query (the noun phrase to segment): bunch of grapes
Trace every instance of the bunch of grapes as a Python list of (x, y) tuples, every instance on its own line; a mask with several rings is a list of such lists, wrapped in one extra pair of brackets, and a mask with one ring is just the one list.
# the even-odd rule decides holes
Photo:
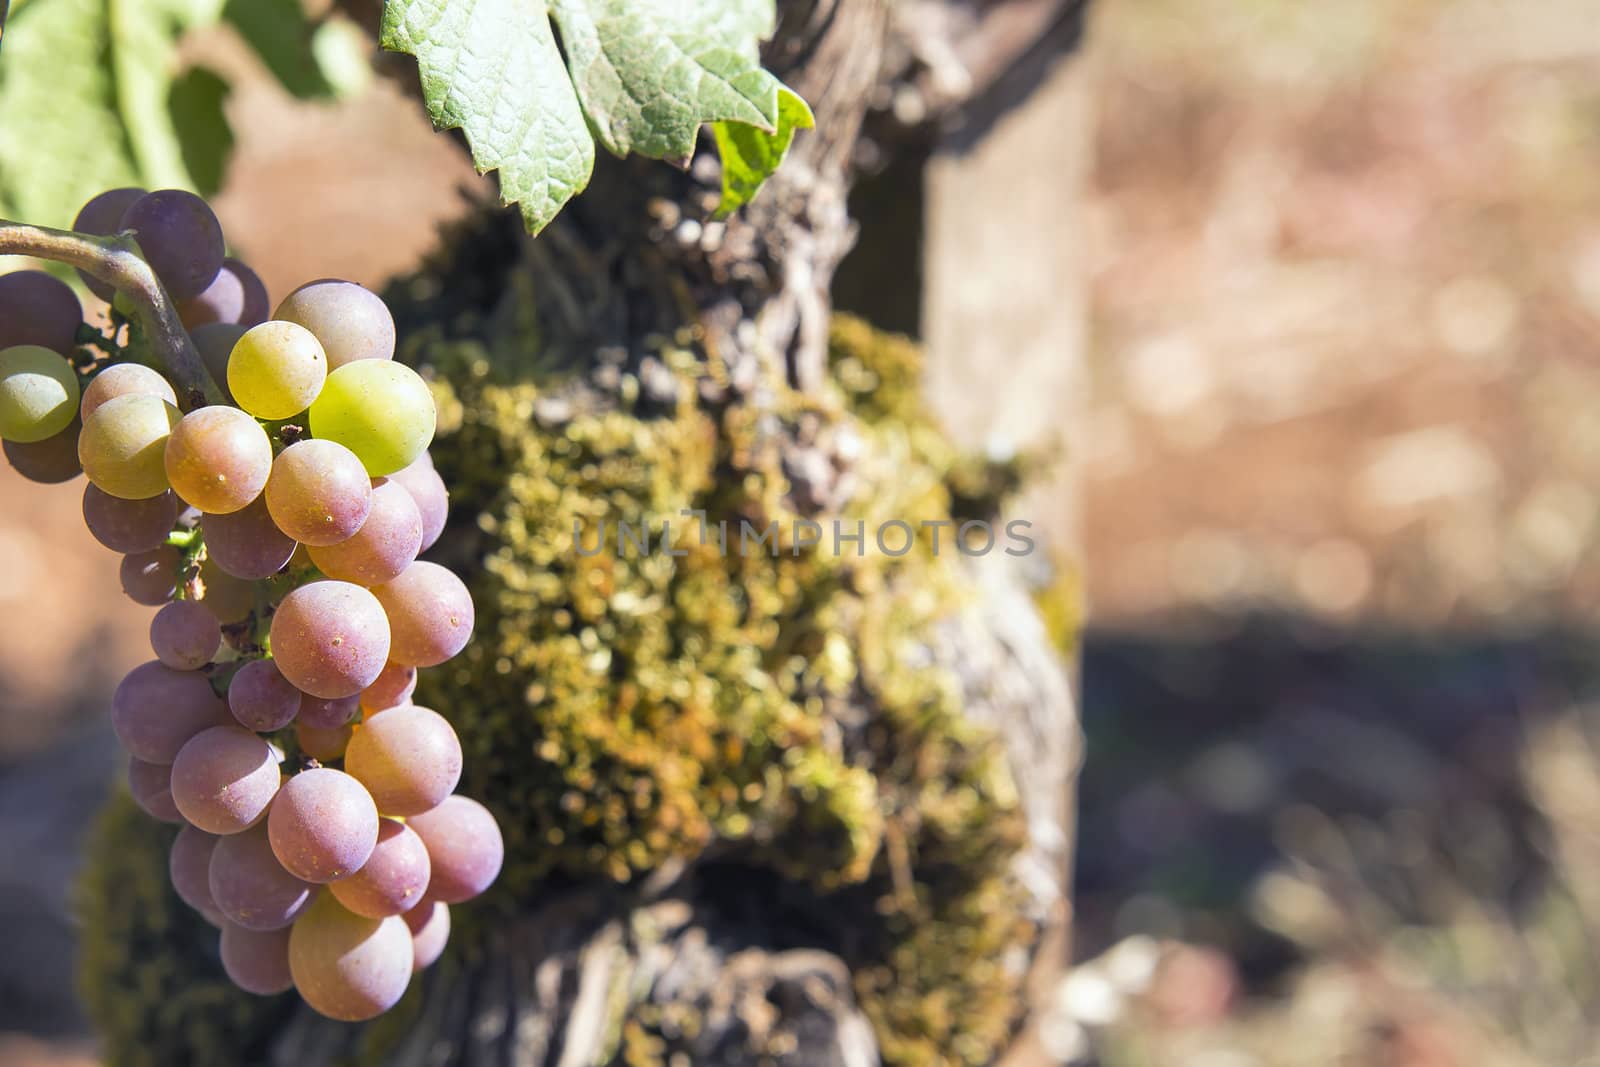
[[(155, 658), (133, 669), (114, 692), (111, 724), (130, 755), (128, 785), (136, 802), (156, 819), (181, 825), (170, 855), (170, 877), (181, 898), (219, 928), (221, 965), (240, 988), (266, 996), (295, 988), (316, 1011), (344, 1021), (374, 1017), (398, 1002), (413, 974), (440, 956), (450, 927), (449, 906), (480, 894), (497, 877), (504, 853), (500, 830), (484, 806), (454, 792), (462, 770), (461, 744), (444, 716), (411, 703), (419, 669), (439, 665), (463, 649), (475, 620), (468, 590), (448, 569), (416, 558), (441, 535), (447, 491), (427, 454), (437, 417), (429, 388), (411, 369), (394, 362), (394, 322), (380, 298), (354, 283), (321, 279), (295, 290), (269, 315), (267, 291), (249, 267), (225, 257), (221, 227), (203, 200), (185, 192), (118, 189), (90, 200), (73, 228), (89, 235), (131, 231), (230, 404), (180, 408), (173, 382), (137, 357), (140, 341), (113, 304), (109, 337), (83, 325), (81, 303), (68, 286), (42, 271), (0, 275), (0, 435), (10, 462), (28, 478), (52, 484), (87, 474), (82, 510), (90, 533), (122, 558), (122, 588), (136, 602), (158, 608), (149, 630)], [(86, 276), (95, 294), (114, 301), (117, 293)]]

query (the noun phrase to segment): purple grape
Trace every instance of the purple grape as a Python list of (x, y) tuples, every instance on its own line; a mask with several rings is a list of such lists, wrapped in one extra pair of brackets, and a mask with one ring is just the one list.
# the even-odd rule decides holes
[(423, 525), (423, 537), (419, 551), (425, 551), (436, 543), (443, 531), (448, 517), (448, 494), (444, 482), (433, 466), (428, 454), (424, 452), (420, 458), (404, 469), (388, 476), (388, 480), (400, 484), (409, 492), (417, 506)]
[(130, 757), (127, 774), (127, 778), (130, 794), (142, 810), (159, 821), (176, 824), (185, 822), (172, 799), (170, 789), (170, 766), (149, 763)]
[(331, 279), (321, 279), (301, 286), (284, 299), (273, 315), (275, 319), (295, 322), (315, 335), (324, 348), (329, 372), (352, 361), (367, 359), (389, 360), (394, 356), (396, 333), (392, 316), (381, 298), (356, 283)]
[(256, 605), (256, 590), (252, 584), (227, 574), (209, 559), (201, 565), (199, 577), (203, 590), (200, 601), (224, 626), (241, 622), (248, 618)]
[(247, 328), (266, 321), (271, 310), (266, 288), (257, 274), (245, 264), (231, 257), (224, 259), (220, 270), (203, 292), (182, 304), (180, 314), (183, 323), (192, 333), (202, 326), (220, 324), (236, 325)]
[(136, 500), (129, 500), (111, 496), (90, 483), (85, 487), (82, 508), (85, 525), (98, 542), (114, 551), (127, 554), (150, 553), (163, 547), (182, 510), (182, 503), (170, 490), (154, 497)]
[(0, 442), (0, 448), (14, 469), (23, 477), (36, 483), (51, 485), (65, 483), (79, 476), (83, 471), (78, 455), (77, 440), (82, 427), (81, 419), (76, 418), (66, 429), (42, 441), (26, 443), (9, 441)]
[(450, 918), (448, 905), (438, 901), (426, 900), (401, 915), (411, 933), (413, 940), (413, 971), (420, 971), (436, 962), (442, 953), (448, 941), (450, 930)]
[(210, 560), (225, 573), (247, 581), (262, 580), (278, 573), (291, 559), (297, 543), (282, 533), (272, 519), (264, 496), (259, 496), (244, 508), (226, 515), (208, 514), (201, 517), (200, 526)]
[(322, 893), (292, 927), (289, 945), (290, 967), (296, 989), (311, 1008), (333, 1019), (355, 1022), (373, 1018), (394, 1006), (405, 992), (413, 970), (414, 951), (408, 927), (401, 918), (369, 919), (351, 913), (330, 893)]
[[(144, 189), (127, 187), (109, 190), (94, 197), (81, 208), (72, 226), (73, 230), (79, 233), (98, 236), (107, 236), (120, 232), (122, 228), (121, 220), (131, 205), (147, 194)], [(103, 300), (110, 302), (116, 293), (114, 288), (80, 270), (78, 274), (88, 288)]]
[(474, 622), (474, 608), (466, 587), (451, 571), (435, 563), (420, 561), (414, 563), (393, 581), (373, 588), (372, 592), (388, 615), (392, 644), (389, 654), (393, 661), (419, 667), (430, 667), (444, 662), (460, 652), (470, 638)]
[(223, 917), (209, 894), (209, 869), (212, 853), (218, 841), (218, 837), (186, 824), (175, 838), (169, 854), (169, 874), (171, 882), (181, 900), (210, 920), (219, 924)]
[(354, 696), (328, 700), (307, 696), (302, 702), (297, 722), (315, 729), (324, 730), (333, 730), (352, 722), (359, 710), (359, 696)]
[(183, 745), (172, 766), (171, 789), (176, 806), (187, 821), (208, 832), (221, 835), (240, 833), (259, 821), (271, 805), (280, 785), (279, 756), (265, 740), (236, 725), (224, 725), (203, 730)]
[(341, 759), (354, 732), (354, 725), (349, 723), (334, 728), (318, 728), (298, 721), (295, 725), (296, 741), (304, 755), (321, 762), (329, 762)]
[(185, 600), (168, 603), (157, 612), (151, 623), (150, 636), (152, 647), (161, 662), (176, 670), (195, 670), (212, 661), (221, 647), (221, 628), (215, 617), (197, 601)]
[(412, 705), (388, 709), (366, 721), (347, 747), (344, 769), (367, 788), (381, 813), (394, 816), (413, 816), (429, 811), (445, 800), (459, 783), (463, 760), (461, 745), (449, 723), (435, 711)]
[(311, 439), (298, 442), (283, 450), (274, 461), (265, 494), (271, 517), (283, 533), (308, 545), (334, 545), (354, 535), (365, 521), (371, 508), (372, 482), (359, 458), (346, 447), (331, 441)]
[(430, 878), (430, 863), (427, 850), (419, 836), (403, 824), (393, 819), (381, 819), (377, 846), (361, 870), (347, 878), (331, 883), (330, 890), (343, 905), (355, 914), (370, 918), (381, 918), (406, 912), (421, 901)]
[(215, 906), (232, 922), (250, 930), (264, 931), (285, 928), (310, 904), (317, 888), (285, 871), (273, 852), (266, 827), (258, 825), (246, 831), (223, 838), (216, 844), (209, 866), (209, 891)]
[(165, 189), (146, 194), (131, 204), (120, 220), (121, 228), (134, 231), (141, 251), (173, 300), (185, 301), (197, 296), (211, 284), (222, 267), (225, 251), (222, 229), (213, 212), (200, 197), (183, 190)]
[(360, 705), (369, 716), (380, 711), (409, 703), (416, 687), (418, 674), (416, 668), (391, 662), (387, 664), (376, 680), (360, 694)]
[(408, 819), (406, 824), (421, 837), (428, 850), (432, 867), (428, 897), (447, 903), (459, 903), (482, 893), (498, 876), (504, 857), (503, 839), (495, 819), (484, 806), (466, 796), (452, 795), (432, 810)]
[(164, 546), (152, 550), (125, 556), (120, 566), (120, 581), (125, 594), (136, 603), (147, 606), (159, 606), (172, 600), (176, 595), (184, 554), (174, 546)]
[(401, 486), (383, 479), (374, 481), (369, 514), (359, 530), (351, 537), (335, 545), (308, 548), (308, 554), (317, 567), (328, 577), (371, 587), (396, 578), (414, 561), (421, 548), (423, 532), (422, 519), (411, 495)]
[(272, 617), (270, 637), (273, 654), (284, 676), (305, 693), (327, 700), (355, 696), (374, 681), (387, 663), (390, 651), (389, 625), (382, 606), (373, 594), (353, 584), (329, 580), (312, 582), (288, 592)]
[(225, 323), (214, 323), (195, 327), (191, 332), (192, 339), (208, 372), (231, 404), (232, 399), (227, 380), (227, 368), (233, 348), (246, 331), (246, 327)]
[(288, 927), (270, 931), (254, 931), (234, 923), (224, 922), (220, 939), (220, 956), (225, 972), (233, 983), (244, 991), (258, 995), (276, 995), (293, 988), (293, 980), (289, 966), (289, 943), (291, 932)]
[(83, 320), (82, 308), (76, 295), (65, 283), (42, 271), (26, 270), (0, 275), (0, 349), (24, 345), (38, 345), (68, 357), (77, 347), (76, 333)]
[(228, 690), (228, 705), (235, 719), (247, 729), (261, 733), (269, 733), (286, 727), (298, 715), (302, 702), (302, 693), (285, 679), (271, 659), (247, 661), (232, 677)]
[(320, 885), (353, 874), (365, 864), (377, 842), (378, 814), (369, 794), (355, 779), (340, 771), (327, 768), (315, 768), (295, 774), (282, 786), (268, 816), (268, 829), (273, 851), (284, 868), (301, 879)]
[(231, 723), (232, 719), (222, 701), (216, 697), (206, 676), (197, 672), (179, 672), (155, 660), (136, 666), (126, 675), (113, 694), (111, 710), (112, 726), (124, 748), (138, 760), (163, 765), (171, 765), (182, 747), (197, 734), (212, 727)]

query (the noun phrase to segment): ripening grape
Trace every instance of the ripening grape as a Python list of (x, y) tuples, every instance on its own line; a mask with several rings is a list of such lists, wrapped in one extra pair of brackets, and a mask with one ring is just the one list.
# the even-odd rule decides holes
[(403, 995), (412, 975), (414, 954), (409, 929), (401, 918), (371, 919), (354, 915), (330, 893), (322, 893), (292, 927), (289, 945), (290, 967), (296, 989), (311, 1008), (330, 1018), (346, 1021), (361, 1021), (375, 1017), (393, 1007)]
[(378, 814), (369, 794), (353, 777), (332, 768), (315, 768), (297, 773), (282, 785), (267, 819), (272, 850), (287, 871), (307, 881), (321, 885), (352, 874), (366, 863), (377, 841)]
[(239, 339), (229, 356), (227, 370), (229, 390), (238, 405), (250, 414), (263, 419), (286, 419), (306, 410), (319, 395), (327, 376), (326, 357), (320, 344), (310, 332), (292, 322), (267, 321), (251, 328)]
[(232, 677), (227, 693), (228, 706), (234, 717), (243, 727), (256, 732), (269, 733), (283, 728), (293, 721), (301, 708), (303, 694), (284, 678), (272, 659), (259, 659), (245, 663)]
[(281, 571), (289, 562), (297, 543), (282, 533), (271, 518), (264, 495), (258, 497), (244, 508), (226, 515), (209, 514), (201, 517), (200, 526), (210, 560), (229, 575), (249, 581), (265, 579)]
[(150, 551), (126, 555), (120, 564), (120, 581), (125, 594), (136, 603), (147, 606), (161, 606), (176, 597), (183, 557), (177, 548), (165, 545)]
[(336, 442), (312, 439), (300, 441), (283, 450), (276, 459), (264, 494), (272, 519), (285, 535), (310, 546), (334, 545), (355, 535), (370, 513), (372, 493), (371, 480), (357, 456)]
[(148, 193), (130, 204), (120, 220), (121, 229), (135, 231), (140, 250), (170, 296), (177, 301), (185, 301), (200, 295), (212, 282), (221, 268), (225, 255), (224, 239), (220, 223), (202, 198), (183, 190), (165, 189)]
[(328, 577), (368, 586), (390, 581), (404, 571), (420, 551), (423, 533), (422, 519), (411, 495), (400, 485), (381, 479), (372, 489), (370, 512), (359, 530), (350, 538), (331, 546), (313, 546), (308, 549), (311, 560)]
[(183, 600), (166, 604), (154, 616), (150, 629), (151, 644), (160, 662), (176, 670), (195, 670), (212, 661), (221, 648), (221, 628), (215, 617), (197, 601)]
[(169, 874), (172, 885), (182, 900), (209, 920), (220, 923), (222, 916), (211, 898), (209, 888), (209, 869), (211, 857), (218, 837), (186, 824), (175, 838), (169, 854)]
[(331, 279), (322, 279), (305, 284), (286, 297), (272, 316), (276, 319), (294, 322), (312, 331), (324, 347), (330, 371), (357, 360), (389, 360), (394, 356), (396, 333), (392, 316), (381, 298), (356, 283)]
[(225, 324), (252, 327), (267, 320), (270, 308), (267, 290), (257, 274), (237, 259), (225, 258), (218, 273), (205, 290), (195, 297), (182, 303), (179, 309), (182, 322), (191, 333), (204, 325)]
[(183, 507), (174, 492), (166, 491), (156, 496), (135, 500), (124, 499), (107, 494), (91, 483), (85, 487), (82, 508), (85, 525), (96, 540), (109, 549), (126, 554), (151, 552), (165, 545)]
[(377, 845), (367, 863), (355, 874), (330, 884), (330, 891), (351, 912), (369, 918), (381, 918), (406, 912), (421, 901), (430, 878), (430, 863), (427, 850), (419, 836), (401, 822), (386, 818), (381, 820)]
[(82, 308), (76, 295), (69, 286), (45, 272), (26, 270), (0, 275), (0, 349), (27, 345), (43, 347), (63, 356), (70, 355), (77, 346), (76, 333), (83, 320)]
[(208, 372), (230, 403), (234, 402), (227, 380), (227, 370), (232, 350), (246, 331), (246, 327), (224, 323), (214, 323), (197, 327), (191, 331), (191, 338)]
[(438, 960), (448, 941), (450, 930), (449, 906), (441, 902), (428, 900), (401, 915), (411, 933), (413, 941), (413, 971), (421, 971)]
[(244, 508), (260, 495), (272, 470), (273, 446), (259, 423), (241, 410), (224, 406), (207, 406), (186, 414), (173, 429), (163, 456), (170, 487), (187, 503), (208, 514), (229, 514)]
[(294, 987), (288, 960), (288, 948), (291, 931), (288, 927), (269, 931), (255, 931), (225, 920), (222, 926), (220, 941), (220, 955), (225, 973), (235, 985), (247, 992), (259, 995), (276, 995)]
[(59, 484), (72, 480), (83, 472), (78, 456), (78, 437), (81, 430), (81, 421), (75, 418), (66, 429), (42, 441), (29, 443), (0, 441), (0, 448), (14, 469), (27, 480), (42, 484)]
[(376, 680), (362, 692), (359, 699), (361, 708), (370, 715), (386, 709), (403, 705), (409, 702), (417, 684), (417, 668), (391, 662), (387, 664)]
[(97, 373), (83, 390), (80, 406), (80, 417), (87, 418), (99, 407), (114, 397), (133, 394), (159, 397), (174, 406), (178, 405), (176, 393), (165, 377), (155, 370), (141, 364), (128, 362), (111, 365)]
[(205, 729), (186, 742), (178, 753), (172, 767), (171, 790), (175, 804), (188, 822), (213, 834), (236, 834), (255, 824), (265, 814), (280, 786), (279, 757), (267, 742), (251, 732), (231, 724)]
[(324, 763), (342, 759), (355, 730), (354, 724), (348, 723), (333, 728), (321, 728), (297, 721), (294, 725), (296, 743), (306, 756)]
[(392, 708), (366, 722), (352, 740), (345, 755), (345, 770), (367, 788), (381, 813), (403, 817), (417, 815), (435, 808), (451, 794), (460, 780), (463, 758), (460, 743), (448, 722), (436, 712), (420, 706), (410, 705)]
[(47, 439), (66, 429), (75, 416), (79, 399), (79, 385), (76, 372), (65, 358), (48, 348), (36, 345), (20, 345), (0, 349), (0, 438), (19, 443), (36, 443)]
[(272, 619), (270, 637), (272, 652), (284, 676), (305, 693), (327, 700), (357, 695), (377, 678), (389, 658), (390, 640), (388, 620), (378, 600), (368, 591), (350, 583), (327, 580), (308, 583), (290, 592), (279, 605)]
[(284, 870), (274, 854), (265, 825), (259, 824), (243, 832), (222, 838), (215, 846), (209, 865), (209, 891), (214, 904), (228, 920), (247, 929), (261, 931), (285, 928), (307, 908), (317, 888)]
[(212, 613), (224, 627), (239, 623), (247, 619), (256, 606), (256, 592), (253, 586), (224, 572), (209, 559), (201, 565), (199, 575), (200, 603)]
[(164, 765), (149, 763), (130, 756), (127, 773), (127, 782), (131, 796), (142, 810), (159, 821), (181, 825), (184, 821), (171, 797), (170, 786), (170, 767)]
[(331, 372), (309, 412), (311, 431), (319, 438), (343, 444), (358, 456), (371, 476), (377, 477), (394, 473), (410, 465), (427, 449), (436, 429), (436, 408), (428, 386), (412, 369), (391, 361), (367, 359), (345, 364)]
[(429, 455), (425, 452), (409, 466), (387, 477), (392, 482), (398, 483), (408, 491), (417, 505), (423, 526), (423, 536), (419, 551), (425, 551), (435, 543), (442, 533), (448, 517), (448, 496), (443, 480), (434, 468)]
[(138, 760), (170, 766), (186, 742), (205, 729), (233, 722), (224, 704), (215, 694), (206, 676), (200, 673), (176, 671), (157, 661), (150, 661), (136, 667), (126, 675), (113, 694), (111, 710), (112, 726), (124, 748)]
[(350, 723), (356, 716), (359, 710), (359, 696), (354, 696), (335, 699), (325, 699), (308, 696), (303, 699), (297, 721), (314, 729), (329, 730), (336, 729)]
[(388, 617), (392, 638), (390, 657), (393, 661), (419, 667), (437, 666), (460, 652), (470, 638), (475, 618), (471, 597), (462, 581), (446, 568), (426, 561), (412, 563), (397, 579), (372, 589)]
[(452, 795), (432, 810), (408, 819), (406, 824), (421, 837), (428, 850), (432, 867), (428, 897), (448, 903), (459, 903), (478, 895), (492, 883), (500, 871), (504, 853), (503, 840), (498, 825), (488, 810), (476, 801), (461, 795)]
[(139, 394), (129, 394), (111, 398), (85, 418), (78, 446), (80, 461), (90, 481), (106, 493), (125, 499), (141, 499), (158, 495), (169, 488), (164, 463), (164, 449), (171, 430), (180, 417), (177, 408), (159, 397)]
[[(121, 231), (123, 217), (132, 204), (146, 195), (146, 189), (126, 187), (109, 190), (92, 198), (81, 208), (72, 225), (72, 230), (79, 233), (97, 236), (108, 236)], [(115, 296), (115, 288), (79, 269), (78, 274), (88, 288), (101, 299), (110, 302)]]

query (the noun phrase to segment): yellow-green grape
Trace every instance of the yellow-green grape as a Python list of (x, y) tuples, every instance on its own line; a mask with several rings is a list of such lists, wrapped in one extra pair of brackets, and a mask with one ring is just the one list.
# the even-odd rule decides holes
[(262, 419), (286, 419), (306, 410), (318, 396), (327, 378), (327, 359), (321, 344), (311, 332), (296, 324), (282, 321), (268, 321), (246, 331), (233, 348), (227, 363), (227, 386), (236, 403), (250, 414)]
[(411, 368), (386, 360), (365, 359), (345, 364), (329, 374), (321, 394), (310, 408), (310, 428), (315, 437), (336, 441), (356, 453), (371, 476), (380, 477), (406, 468), (429, 447), (436, 427), (436, 408), (427, 384)]
[(124, 499), (143, 499), (161, 494), (169, 488), (164, 461), (165, 448), (172, 429), (181, 418), (177, 408), (158, 397), (145, 394), (127, 394), (112, 398), (93, 411), (84, 421), (78, 444), (80, 461), (91, 483), (107, 494)]
[(42, 441), (65, 429), (77, 413), (79, 386), (76, 374), (66, 359), (50, 349), (35, 345), (18, 345), (0, 351), (0, 439), (18, 443), (33, 443)]

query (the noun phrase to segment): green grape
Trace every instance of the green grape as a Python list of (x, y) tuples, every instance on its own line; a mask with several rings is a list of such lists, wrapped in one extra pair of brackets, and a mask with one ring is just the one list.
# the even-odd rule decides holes
[(391, 360), (395, 349), (395, 327), (392, 316), (380, 297), (356, 283), (331, 279), (321, 279), (302, 286), (286, 297), (274, 313), (274, 318), (294, 322), (312, 331), (323, 345), (328, 358), (330, 371), (353, 361), (365, 359)]
[(246, 507), (262, 493), (271, 472), (274, 457), (271, 442), (259, 423), (240, 409), (222, 406), (207, 406), (186, 414), (172, 431), (164, 453), (165, 469), (173, 491), (190, 505), (207, 514), (229, 515)]
[(166, 443), (180, 416), (176, 407), (159, 397), (142, 394), (129, 394), (111, 398), (85, 418), (78, 445), (80, 462), (91, 483), (109, 495), (125, 499), (143, 499), (161, 494), (169, 488), (164, 462)]
[(227, 387), (238, 405), (250, 414), (262, 419), (287, 419), (307, 409), (318, 396), (328, 376), (326, 355), (316, 337), (303, 327), (293, 323), (269, 321), (249, 329), (234, 346), (227, 363)]
[(316, 437), (340, 442), (357, 455), (373, 478), (391, 474), (410, 465), (425, 451), (432, 440), (436, 424), (436, 409), (428, 386), (412, 369), (388, 360), (363, 359), (334, 369), (310, 410), (311, 431)]
[(19, 345), (0, 350), (0, 438), (17, 443), (33, 443), (46, 440), (67, 427), (76, 415), (79, 398), (79, 385), (76, 373), (66, 359), (50, 349), (35, 345)]

